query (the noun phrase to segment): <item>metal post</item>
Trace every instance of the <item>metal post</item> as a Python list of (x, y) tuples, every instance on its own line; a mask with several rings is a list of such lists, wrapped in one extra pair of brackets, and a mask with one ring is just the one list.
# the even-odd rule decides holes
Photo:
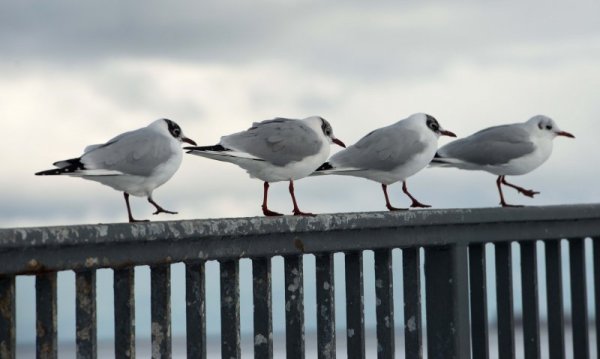
[(96, 270), (88, 270), (86, 271), (76, 272), (76, 329), (77, 359), (93, 359), (97, 357), (97, 338), (96, 315)]
[(186, 263), (186, 328), (187, 350), (187, 357), (197, 359), (206, 359), (206, 310), (205, 306), (206, 302), (205, 293), (205, 261)]
[(486, 259), (485, 244), (477, 244), (469, 245), (470, 294), (471, 304), (471, 320), (472, 350), (473, 358), (481, 359), (485, 359), (489, 358), (489, 337), (488, 326), (487, 303)]
[(286, 324), (286, 357), (289, 359), (302, 359), (305, 355), (304, 309), (303, 262), (301, 255), (284, 257), (285, 279), (285, 302)]
[(454, 245), (450, 246), (425, 248), (426, 302), (427, 326), (427, 337), (428, 357), (434, 359), (466, 359), (471, 358), (469, 324), (468, 260), (467, 255), (467, 247), (463, 245)]
[(114, 269), (114, 311), (115, 333), (115, 359), (126, 359), (135, 358), (135, 296), (134, 287), (135, 277), (134, 268)]
[(239, 271), (239, 260), (232, 260), (230, 261), (224, 261), (220, 262), (221, 290), (221, 352), (222, 358), (229, 358), (239, 359), (241, 356), (240, 341), (240, 306)]
[(403, 273), (404, 315), (405, 353), (407, 358), (423, 358), (422, 319), (421, 276), (421, 261), (419, 248), (402, 248), (403, 260)]
[(273, 358), (272, 307), (272, 296), (271, 292), (272, 288), (271, 275), (271, 258), (260, 258), (252, 260), (252, 264), (254, 309), (254, 352), (255, 358)]
[(151, 267), (151, 327), (152, 359), (166, 359), (171, 358), (172, 354), (171, 331), (171, 316), (170, 265), (156, 265)]
[(16, 323), (15, 286), (15, 276), (4, 276), (0, 275), (0, 358), (14, 359), (16, 355)]
[(57, 275), (55, 271), (50, 273), (38, 274), (36, 277), (36, 305), (37, 319), (36, 328), (37, 340), (36, 347), (38, 359), (46, 359), (57, 358)]
[(320, 254), (316, 255), (316, 286), (317, 324), (317, 335), (318, 359), (336, 359), (336, 353), (335, 311), (335, 304), (334, 263), (333, 254), (329, 253), (325, 254)]
[(364, 316), (363, 261), (362, 251), (346, 253), (345, 258), (346, 306), (347, 328), (347, 358), (365, 358), (365, 339)]
[(394, 319), (393, 284), (392, 249), (375, 250), (375, 282), (376, 304), (377, 332), (377, 351), (379, 359), (390, 358), (395, 358), (395, 342)]

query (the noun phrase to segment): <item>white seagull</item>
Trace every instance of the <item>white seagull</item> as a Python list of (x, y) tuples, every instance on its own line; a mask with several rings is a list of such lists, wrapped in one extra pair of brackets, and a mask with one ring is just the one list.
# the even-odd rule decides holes
[(398, 181), (403, 181), (403, 191), (412, 201), (411, 207), (431, 207), (416, 200), (407, 190), (406, 179), (415, 174), (428, 165), (434, 156), (437, 149), (437, 140), (442, 135), (456, 137), (455, 133), (442, 129), (435, 118), (427, 114), (421, 113), (416, 113), (391, 125), (374, 130), (362, 138), (355, 144), (335, 154), (317, 170), (316, 174), (327, 174), (346, 175), (366, 178), (381, 183), (388, 211), (401, 210), (392, 206), (387, 193), (387, 186)]
[(198, 147), (186, 147), (188, 153), (221, 161), (230, 162), (246, 170), (251, 177), (264, 181), (264, 191), (262, 209), (264, 216), (277, 216), (282, 214), (268, 210), (267, 201), (269, 182), (289, 181), (289, 191), (293, 200), (293, 215), (312, 215), (302, 212), (298, 207), (294, 192), (293, 181), (307, 176), (317, 169), (329, 156), (331, 142), (346, 147), (343, 143), (334, 136), (331, 125), (324, 118), (313, 116), (301, 120), (282, 118), (277, 118), (255, 123), (248, 130), (221, 137), (220, 141), (217, 145)]
[(537, 115), (525, 122), (491, 127), (480, 131), (468, 137), (456, 140), (440, 148), (432, 162), (433, 165), (470, 170), (483, 170), (498, 176), (496, 183), (500, 196), (500, 204), (504, 207), (518, 207), (506, 203), (503, 194), (501, 184), (514, 188), (523, 195), (533, 198), (538, 192), (526, 189), (507, 182), (504, 176), (511, 175), (522, 175), (528, 173), (543, 164), (551, 155), (554, 137), (561, 136), (575, 138), (572, 134), (561, 130), (551, 118), (541, 115)]
[(35, 173), (38, 175), (66, 175), (79, 177), (98, 182), (123, 192), (127, 208), (129, 222), (141, 222), (133, 218), (129, 202), (129, 195), (145, 197), (157, 209), (153, 214), (163, 213), (176, 214), (161, 207), (152, 198), (152, 191), (169, 180), (179, 168), (182, 160), (182, 149), (180, 143), (184, 142), (195, 145), (194, 141), (184, 136), (180, 127), (173, 121), (166, 119), (159, 119), (147, 126), (133, 131), (123, 133), (103, 144), (88, 145), (84, 150), (82, 157), (59, 161), (52, 164), (58, 168)]

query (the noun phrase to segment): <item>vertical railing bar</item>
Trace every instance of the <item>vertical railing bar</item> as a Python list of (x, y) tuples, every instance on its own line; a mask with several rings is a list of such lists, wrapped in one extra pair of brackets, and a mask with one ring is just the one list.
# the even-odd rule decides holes
[(317, 346), (319, 359), (336, 359), (336, 353), (335, 302), (334, 259), (333, 253), (315, 254), (316, 276), (316, 290), (317, 322)]
[(167, 358), (171, 358), (172, 354), (171, 329), (171, 295), (170, 266), (169, 264), (151, 265), (151, 332), (152, 354), (152, 359)]
[(239, 260), (226, 260), (220, 262), (221, 304), (221, 354), (222, 358), (230, 359), (233, 358), (237, 359), (241, 358), (240, 337), (240, 299), (239, 276)]
[(15, 275), (0, 275), (0, 358), (14, 359), (16, 356), (16, 308)]
[(50, 272), (36, 275), (36, 310), (37, 314), (36, 325), (36, 336), (37, 334), (36, 350), (38, 359), (44, 359), (57, 358), (57, 272)]
[(347, 358), (365, 358), (365, 339), (364, 316), (364, 300), (363, 277), (363, 260), (361, 250), (354, 252), (349, 252), (345, 254), (345, 273), (346, 295), (347, 341)]
[(596, 347), (597, 355), (600, 356), (600, 237), (595, 237), (597, 238), (592, 238), (593, 254), (594, 280), (594, 294), (595, 316)]
[(469, 245), (470, 294), (471, 306), (471, 324), (472, 346), (472, 352), (473, 358), (478, 358), (485, 359), (489, 358), (489, 340), (487, 296), (486, 263), (486, 257), (485, 244), (478, 243)]
[(115, 342), (115, 359), (124, 359), (135, 358), (135, 294), (134, 290), (135, 274), (134, 268), (114, 269), (114, 279), (113, 283), (114, 289), (114, 308)]
[(256, 258), (252, 260), (254, 318), (254, 358), (273, 358), (273, 344), (272, 321), (272, 288), (271, 265), (271, 258)]
[(374, 251), (375, 271), (375, 285), (376, 307), (377, 329), (377, 354), (379, 359), (395, 357), (394, 303), (393, 300), (393, 278), (392, 255), (392, 249), (382, 249)]
[(497, 313), (498, 327), (498, 347), (500, 359), (515, 358), (514, 316), (513, 301), (512, 264), (512, 255), (511, 242), (501, 242), (495, 244), (496, 274)]
[(547, 240), (545, 243), (546, 261), (547, 305), (548, 327), (549, 359), (565, 359), (565, 353), (564, 320), (563, 295), (562, 272), (562, 253), (560, 240)]
[(88, 358), (93, 359), (97, 358), (97, 340), (96, 285), (96, 270), (86, 270), (75, 272), (76, 283), (76, 357), (81, 359)]
[(425, 265), (427, 348), (428, 359), (444, 359), (448, 358), (465, 359), (471, 358), (469, 315), (468, 264), (468, 251), (466, 245), (453, 245), (441, 247), (425, 247)]
[(304, 296), (303, 273), (303, 262), (302, 255), (284, 256), (285, 288), (285, 303), (286, 325), (286, 354), (288, 359), (296, 358), (300, 359), (305, 357), (305, 341), (304, 318)]
[(524, 351), (525, 359), (534, 358), (540, 358), (541, 354), (540, 341), (539, 307), (538, 300), (537, 254), (535, 241), (520, 242), (521, 260), (522, 303)]
[(407, 358), (423, 358), (422, 320), (421, 275), (421, 264), (419, 247), (414, 248), (406, 248), (402, 249), (403, 274), (404, 316), (405, 354)]
[(581, 359), (589, 358), (590, 354), (588, 326), (587, 294), (586, 281), (585, 254), (584, 238), (569, 238), (570, 266), (571, 298), (573, 338), (573, 348), (574, 358)]
[(206, 283), (205, 274), (205, 261), (198, 261), (196, 262), (189, 262), (185, 264), (186, 286), (186, 332), (187, 358), (191, 358), (206, 359), (206, 306), (205, 287)]

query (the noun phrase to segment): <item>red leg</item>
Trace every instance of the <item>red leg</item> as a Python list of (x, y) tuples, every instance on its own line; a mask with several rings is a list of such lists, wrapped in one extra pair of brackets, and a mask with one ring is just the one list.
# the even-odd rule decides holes
[(310, 213), (302, 212), (299, 208), (297, 204), (294, 192), (294, 189), (293, 180), (289, 180), (289, 191), (291, 195), (293, 203), (294, 208), (293, 209), (293, 213), (294, 215), (311, 216), (315, 216), (314, 214)]
[(267, 202), (268, 194), (269, 184), (268, 182), (264, 182), (264, 190), (263, 203), (261, 207), (264, 215), (267, 216), (282, 216), (282, 214), (275, 212), (272, 211), (268, 209)]
[(124, 191), (124, 196), (128, 213), (128, 218), (130, 223), (141, 222), (148, 222), (148, 220), (137, 220), (133, 218), (130, 206), (129, 199), (129, 194), (125, 192)]
[(156, 209), (156, 211), (152, 213), (155, 215), (156, 215), (160, 213), (177, 214), (177, 212), (166, 210), (159, 205), (153, 200), (151, 196), (148, 197), (148, 202), (152, 204)]
[(497, 186), (500, 196), (500, 205), (503, 207), (523, 207), (520, 205), (511, 205), (506, 203), (504, 198), (501, 186), (503, 184), (504, 180), (504, 176), (499, 176), (496, 182)]
[(405, 210), (407, 209), (401, 208), (397, 208), (392, 206), (389, 200), (388, 194), (387, 191), (387, 185), (383, 184), (382, 183), (382, 187), (384, 194), (386, 202), (386, 205), (387, 209), (391, 211)]
[(424, 204), (421, 203), (417, 200), (408, 192), (406, 182), (407, 181), (403, 181), (402, 191), (412, 200), (411, 208), (428, 208), (432, 206)]
[(502, 176), (502, 184), (506, 185), (515, 189), (520, 193), (528, 197), (533, 198), (534, 196), (535, 195), (540, 193), (540, 192), (529, 190), (523, 188), (507, 182), (505, 179), (505, 176)]

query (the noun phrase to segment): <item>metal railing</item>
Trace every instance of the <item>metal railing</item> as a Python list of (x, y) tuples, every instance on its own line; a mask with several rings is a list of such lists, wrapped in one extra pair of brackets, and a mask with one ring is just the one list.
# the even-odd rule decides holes
[[(114, 268), (115, 358), (135, 357), (134, 266), (149, 265), (151, 269), (151, 337), (153, 358), (169, 358), (171, 352), (170, 263), (184, 262), (186, 266), (186, 313), (187, 353), (189, 358), (206, 358), (205, 262), (215, 260), (220, 262), (221, 353), (223, 358), (240, 358), (240, 300), (239, 259), (252, 259), (254, 322), (254, 355), (258, 358), (273, 358), (271, 257), (283, 255), (285, 272), (285, 308), (286, 352), (288, 358), (303, 358), (305, 354), (304, 319), (303, 257), (314, 254), (316, 266), (317, 340), (319, 358), (336, 358), (336, 337), (333, 253), (345, 252), (346, 345), (348, 358), (365, 358), (363, 251), (374, 250), (377, 354), (379, 358), (392, 358), (396, 354), (394, 312), (392, 249), (401, 248), (403, 268), (404, 353), (406, 358), (423, 357), (425, 332), (428, 358), (489, 358), (489, 344), (486, 272), (486, 244), (493, 243), (495, 259), (498, 353), (500, 358), (515, 358), (515, 317), (513, 311), (512, 242), (519, 243), (521, 263), (524, 351), (526, 359), (540, 357), (540, 300), (546, 300), (550, 358), (565, 358), (565, 317), (561, 261), (563, 256), (569, 256), (573, 353), (575, 358), (588, 358), (590, 351), (586, 280), (595, 280), (595, 313), (600, 309), (600, 246), (593, 242), (593, 274), (586, 271), (584, 238), (600, 238), (600, 205), (582, 205), (516, 208), (430, 210), (387, 213), (352, 213), (299, 217), (217, 219), (127, 224), (104, 224), (55, 227), (0, 229), (0, 358), (14, 358), (16, 349), (15, 277), (19, 275), (36, 275), (37, 353), (39, 358), (57, 357), (57, 271), (72, 270), (76, 272), (76, 342), (78, 358), (95, 358), (97, 354), (96, 311), (96, 268)], [(547, 295), (538, 291), (538, 241), (544, 244)], [(568, 240), (568, 253), (561, 252), (562, 239)], [(425, 301), (421, 296), (421, 285), (425, 288)], [(426, 322), (421, 316), (425, 306)], [(425, 264), (421, 264), (421, 247)]]

